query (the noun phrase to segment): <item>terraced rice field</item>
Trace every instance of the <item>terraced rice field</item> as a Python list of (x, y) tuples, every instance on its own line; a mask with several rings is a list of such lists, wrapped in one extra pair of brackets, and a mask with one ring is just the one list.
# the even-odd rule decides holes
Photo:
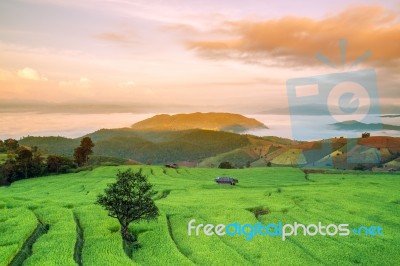
[[(294, 168), (255, 168), (236, 170), (188, 168), (170, 169), (154, 166), (141, 166), (158, 192), (156, 203), (161, 213), (157, 221), (132, 224), (130, 228), (138, 237), (141, 248), (133, 252), (131, 258), (124, 253), (118, 222), (107, 214), (101, 207), (94, 204), (97, 195), (103, 191), (107, 183), (114, 182), (116, 171), (128, 168), (124, 167), (102, 167), (91, 171), (23, 180), (0, 188), (0, 265), (217, 265), (396, 265), (400, 260), (400, 176), (393, 174), (372, 174), (351, 172), (351, 174), (310, 174), (306, 180), (303, 172)], [(260, 221), (264, 224), (281, 222), (286, 223), (349, 223), (350, 227), (369, 226), (382, 226), (384, 236), (351, 235), (347, 237), (333, 236), (294, 236), (282, 241), (281, 237), (255, 236), (250, 242), (243, 236), (188, 236), (188, 222), (195, 218), (197, 223), (227, 224), (235, 222), (255, 224)], [(239, 179), (238, 186), (218, 186), (213, 182), (214, 177), (226, 175)], [(258, 208), (266, 211), (260, 216), (256, 217), (253, 210)], [(133, 170), (139, 170), (140, 166), (135, 166)]]

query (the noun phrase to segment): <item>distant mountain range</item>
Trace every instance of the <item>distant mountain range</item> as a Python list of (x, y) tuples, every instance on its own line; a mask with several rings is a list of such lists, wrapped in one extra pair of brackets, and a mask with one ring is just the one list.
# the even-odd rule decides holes
[(265, 129), (268, 127), (255, 119), (245, 117), (243, 115), (227, 113), (202, 113), (196, 112), (198, 113), (169, 115), (165, 114), (157, 115), (148, 119), (146, 119), (135, 124), (130, 127), (134, 130), (147, 131), (176, 131), (194, 129), (200, 129), (241, 133), (253, 129)]
[(381, 115), (381, 117), (386, 118), (395, 118), (400, 117), (400, 115), (394, 114), (396, 115), (391, 114), (393, 115)]
[[(159, 115), (134, 124), (131, 128), (111, 129), (102, 129), (87, 135), (95, 142), (94, 155), (111, 160), (126, 160), (148, 164), (178, 163), (178, 165), (186, 165), (204, 167), (217, 167), (221, 162), (228, 161), (236, 167), (257, 166), (290, 166), (314, 168), (324, 168), (353, 169), (357, 167), (363, 167), (370, 168), (384, 165), (400, 167), (400, 138), (374, 136), (366, 138), (357, 138), (351, 139), (339, 138), (317, 141), (302, 142), (276, 137), (261, 137), (224, 131), (237, 131), (241, 132), (253, 128), (266, 128), (266, 126), (256, 120), (239, 115), (223, 113), (196, 113), (179, 115)], [(59, 154), (72, 156), (75, 147), (79, 146), (80, 138), (72, 139), (60, 137), (25, 137), (19, 141), (21, 145), (36, 146), (45, 154)], [(356, 123), (360, 132), (372, 129)], [(347, 127), (342, 122), (339, 126)]]
[[(329, 110), (326, 104), (316, 103), (312, 104), (306, 103), (308, 104), (294, 105), (290, 105), (289, 107), (275, 108), (270, 109), (259, 112), (259, 114), (287, 114), (306, 115), (315, 116), (326, 115), (330, 115)], [(382, 105), (376, 109), (380, 111), (373, 114), (377, 115), (393, 114), (399, 116), (400, 112), (400, 105)]]
[(389, 130), (400, 130), (400, 126), (393, 125), (380, 123), (364, 123), (356, 121), (350, 120), (352, 121), (347, 121), (331, 124), (332, 127), (337, 130), (361, 131), (370, 131)]

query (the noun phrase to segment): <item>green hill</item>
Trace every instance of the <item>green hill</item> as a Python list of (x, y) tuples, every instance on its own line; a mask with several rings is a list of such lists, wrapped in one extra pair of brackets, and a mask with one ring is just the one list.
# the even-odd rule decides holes
[(62, 137), (37, 137), (29, 136), (25, 137), (18, 141), (20, 145), (29, 146), (31, 147), (36, 146), (42, 151), (46, 153), (53, 154), (59, 154), (71, 156), (73, 153), (75, 147), (79, 146), (80, 140), (78, 139), (73, 139)]
[[(245, 147), (250, 144), (249, 137), (245, 135), (241, 135), (227, 132), (204, 130), (192, 130), (169, 132), (159, 132), (151, 134), (146, 139), (138, 135), (146, 135), (145, 131), (138, 134), (133, 131), (119, 130), (102, 130), (86, 136), (93, 137), (95, 145), (94, 150), (94, 154), (98, 156), (107, 156), (138, 161), (143, 163), (150, 162), (157, 164), (173, 162), (177, 161), (198, 160), (236, 149), (241, 147)], [(36, 146), (41, 150), (49, 154), (60, 154), (69, 156), (73, 155), (74, 148), (79, 145), (79, 139), (72, 139), (57, 137), (26, 137), (19, 141), (21, 145), (32, 146)], [(156, 139), (156, 141), (151, 141), (147, 139)]]
[(235, 149), (235, 150), (224, 153), (219, 154), (216, 156), (210, 157), (203, 160), (201, 162), (198, 167), (218, 167), (221, 162), (230, 162), (233, 166), (238, 168), (243, 167), (245, 167), (248, 161), (250, 163), (254, 161), (257, 157), (252, 156), (242, 148), (243, 149)]
[(400, 169), (400, 157), (399, 157), (391, 161), (390, 161), (384, 165), (387, 167), (392, 167), (396, 169)]
[(247, 136), (240, 135), (226, 132), (222, 132), (203, 130), (189, 130), (177, 132), (172, 136), (168, 134), (167, 140), (160, 142), (153, 142), (136, 137), (125, 138), (121, 137), (100, 141), (95, 145), (94, 152), (97, 154), (136, 160), (141, 162), (166, 163), (178, 161), (197, 160), (226, 152), (231, 150), (249, 145), (249, 141)]
[(263, 129), (267, 128), (264, 124), (254, 119), (237, 114), (225, 113), (193, 113), (189, 114), (185, 114), (169, 115), (165, 114), (157, 115), (153, 117), (139, 122), (130, 127), (135, 130), (146, 131), (178, 131), (192, 129), (199, 129), (224, 131), (240, 133), (252, 129)]
[[(320, 141), (300, 142), (274, 137), (259, 137), (248, 135), (242, 135), (228, 132), (196, 129), (181, 131), (137, 131), (130, 129), (103, 129), (87, 135), (95, 141), (94, 155), (98, 156), (118, 158), (125, 160), (132, 160), (143, 163), (162, 164), (176, 162), (197, 162), (200, 167), (216, 167), (225, 160), (239, 167), (247, 166), (250, 161), (251, 166), (265, 166), (269, 163), (278, 166), (297, 166), (309, 168), (320, 167), (325, 168), (354, 169), (361, 162), (368, 168), (384, 164), (398, 157), (400, 153), (400, 138), (390, 137), (373, 137), (358, 139), (351, 139), (339, 138)], [(26, 137), (19, 141), (21, 145), (30, 146), (36, 146), (45, 153), (72, 156), (75, 147), (79, 145), (80, 138), (72, 139), (60, 137)]]

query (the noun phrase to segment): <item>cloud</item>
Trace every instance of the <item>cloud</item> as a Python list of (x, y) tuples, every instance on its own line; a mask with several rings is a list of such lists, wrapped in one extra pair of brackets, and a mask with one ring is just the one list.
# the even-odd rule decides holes
[(128, 29), (116, 31), (109, 31), (100, 33), (94, 36), (96, 39), (108, 44), (115, 45), (125, 48), (132, 48), (136, 45), (141, 42), (141, 41), (137, 34), (130, 29), (128, 27)]
[(155, 94), (155, 92), (154, 91), (150, 89), (146, 89), (145, 91), (145, 95), (146, 94), (150, 96), (154, 96)]
[(27, 68), (22, 69), (17, 71), (17, 76), (23, 79), (25, 79), (37, 81), (48, 81), (48, 79), (47, 78), (42, 76), (35, 70), (31, 68), (25, 67)]
[(338, 41), (345, 38), (348, 42), (346, 60), (347, 64), (352, 64), (369, 48), (372, 52), (372, 62), (382, 67), (394, 67), (399, 65), (400, 57), (400, 14), (386, 9), (380, 6), (358, 6), (349, 8), (340, 13), (332, 15), (320, 20), (302, 17), (284, 17), (276, 20), (254, 21), (245, 21), (225, 22), (221, 27), (230, 27), (230, 37), (221, 38), (193, 39), (187, 43), (187, 47), (196, 51), (200, 56), (212, 59), (230, 59), (248, 63), (281, 66), (312, 66), (320, 63), (314, 58), (318, 50), (336, 64), (341, 63)]
[(13, 78), (13, 73), (9, 71), (2, 69), (0, 69), (0, 81), (4, 81), (9, 80)]
[(118, 85), (118, 87), (123, 88), (131, 88), (136, 86), (136, 83), (133, 81), (132, 81), (128, 80), (130, 81), (120, 82)]
[(125, 43), (130, 43), (131, 41), (131, 36), (127, 35), (129, 34), (124, 34), (113, 32), (106, 32), (96, 35), (97, 38), (103, 40), (111, 42), (120, 43), (124, 44)]
[(78, 80), (77, 80), (60, 81), (58, 86), (65, 88), (79, 88), (86, 89), (91, 87), (92, 83), (93, 82), (89, 79), (85, 77), (82, 77)]

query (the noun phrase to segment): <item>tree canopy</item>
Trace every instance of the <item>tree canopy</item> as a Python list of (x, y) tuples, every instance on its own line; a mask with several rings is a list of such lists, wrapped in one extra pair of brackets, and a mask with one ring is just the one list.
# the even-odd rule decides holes
[(108, 211), (108, 215), (112, 217), (117, 218), (121, 226), (121, 233), (124, 240), (132, 244), (135, 240), (134, 236), (130, 233), (128, 227), (131, 222), (138, 222), (144, 220), (148, 220), (155, 219), (158, 215), (158, 209), (152, 198), (157, 193), (152, 190), (152, 185), (147, 181), (147, 177), (140, 172), (134, 172), (130, 169), (122, 172), (118, 171), (115, 183), (109, 184), (107, 188), (105, 189), (104, 194), (98, 195), (97, 204), (101, 205)]
[(230, 162), (224, 161), (225, 162), (221, 162), (218, 167), (218, 168), (225, 169), (232, 169), (234, 168), (232, 164)]
[(95, 146), (90, 137), (84, 137), (81, 141), (80, 146), (75, 149), (74, 152), (74, 157), (76, 162), (78, 166), (82, 166), (86, 164), (88, 162), (89, 156), (89, 155), (93, 153), (93, 147)]

